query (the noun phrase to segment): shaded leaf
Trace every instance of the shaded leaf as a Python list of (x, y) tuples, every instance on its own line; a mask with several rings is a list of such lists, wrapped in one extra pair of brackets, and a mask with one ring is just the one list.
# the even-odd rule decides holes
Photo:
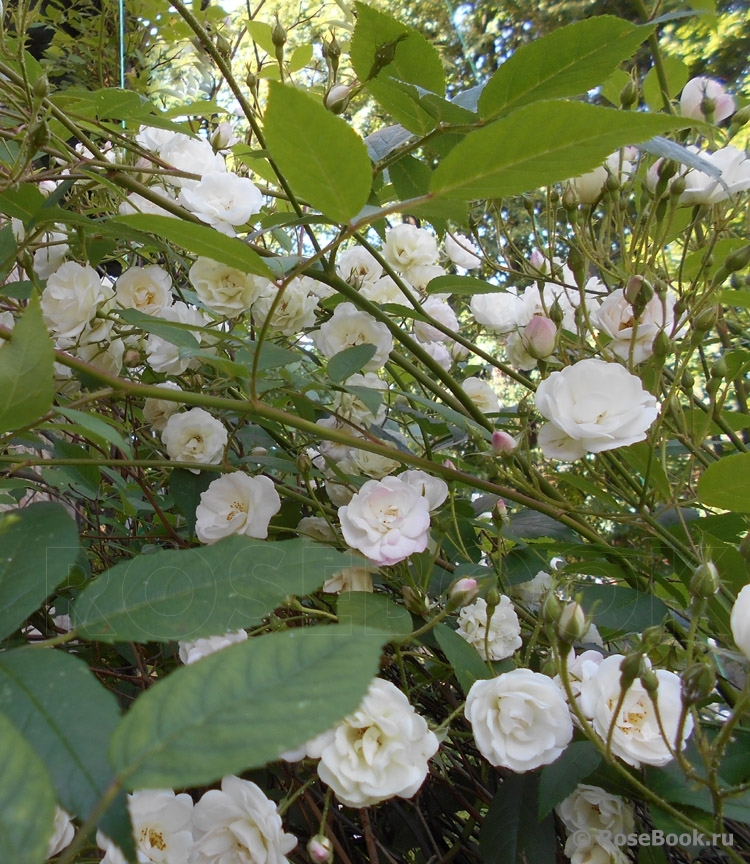
[(578, 784), (584, 781), (601, 763), (602, 755), (591, 741), (573, 741), (555, 762), (542, 768), (540, 778), (538, 804), (539, 819), (545, 817), (558, 804), (574, 791)]
[(359, 591), (345, 591), (340, 594), (336, 608), (340, 625), (350, 624), (367, 634), (381, 636), (383, 641), (397, 642), (411, 634), (413, 628), (411, 615), (405, 607), (396, 603), (393, 599), (385, 595)]
[(707, 506), (740, 512), (750, 512), (750, 453), (742, 453), (722, 458), (706, 467), (698, 482), (698, 496), (700, 501)]
[(465, 696), (476, 680), (493, 677), (493, 674), (477, 650), (458, 634), (456, 630), (444, 624), (439, 624), (433, 630), (436, 640), (451, 665)]
[(345, 381), (351, 376), (361, 371), (364, 366), (371, 360), (375, 353), (377, 347), (368, 343), (348, 347), (330, 358), (327, 367), (327, 373), (330, 380), (334, 383), (341, 383)]

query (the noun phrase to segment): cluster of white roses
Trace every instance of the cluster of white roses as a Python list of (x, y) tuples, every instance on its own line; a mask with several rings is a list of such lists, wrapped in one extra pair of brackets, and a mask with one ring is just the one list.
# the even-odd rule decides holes
[(613, 837), (631, 834), (635, 826), (633, 810), (623, 799), (596, 786), (579, 784), (575, 791), (558, 805), (555, 809), (568, 832), (568, 836), (564, 851), (573, 864), (627, 864), (628, 858), (621, 848), (614, 843)]

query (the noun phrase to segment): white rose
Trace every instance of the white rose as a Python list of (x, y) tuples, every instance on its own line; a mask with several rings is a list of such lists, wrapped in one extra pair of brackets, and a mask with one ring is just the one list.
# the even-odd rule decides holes
[(750, 189), (750, 161), (745, 151), (729, 145), (713, 153), (707, 152), (698, 152), (700, 156), (721, 171), (721, 181), (701, 171), (691, 169), (685, 175), (685, 189), (678, 200), (681, 205), (712, 204), (721, 202), (735, 194)]
[[(152, 333), (147, 337), (146, 350), (149, 365), (155, 372), (170, 375), (179, 375), (196, 362), (190, 357), (181, 357), (179, 346), (173, 344), (160, 336)], [(202, 312), (185, 304), (181, 301), (177, 301), (171, 306), (163, 308), (159, 317), (165, 320), (177, 323), (204, 327), (209, 322)], [(189, 331), (193, 333), (197, 340), (201, 342), (201, 332)]]
[(337, 306), (332, 317), (322, 325), (320, 329), (313, 337), (316, 347), (325, 357), (329, 358), (350, 347), (363, 344), (369, 344), (375, 347), (375, 354), (363, 367), (365, 371), (375, 371), (383, 367), (393, 347), (393, 337), (385, 324), (377, 321), (369, 314), (359, 310), (351, 303), (346, 302)]
[[(429, 297), (422, 305), (421, 309), (427, 315), (433, 318), (445, 327), (455, 333), (459, 330), (458, 320), (453, 310), (448, 303), (435, 297)], [(423, 342), (436, 341), (445, 342), (451, 338), (443, 333), (432, 325), (415, 319), (414, 331), (418, 339)]]
[(225, 537), (234, 534), (265, 540), (268, 535), (269, 520), (280, 510), (281, 502), (272, 480), (262, 475), (253, 477), (238, 471), (223, 476), (213, 481), (200, 497), (200, 503), (196, 510), (196, 535), (201, 542), (212, 544)]
[[(210, 143), (204, 139), (194, 138), (177, 132), (172, 138), (162, 145), (159, 155), (163, 161), (180, 171), (202, 176), (210, 172), (226, 172), (225, 158), (215, 153)], [(170, 175), (165, 177), (165, 181), (175, 186), (184, 187), (197, 184), (197, 180)]]
[(355, 389), (355, 392), (337, 391), (334, 398), (334, 409), (337, 414), (352, 423), (366, 426), (383, 424), (386, 416), (387, 405), (382, 401), (374, 414), (356, 394), (356, 388), (363, 388), (381, 393), (387, 392), (388, 388), (387, 382), (379, 378), (376, 373), (368, 372), (367, 373), (351, 375), (344, 383), (345, 387)]
[(353, 456), (354, 465), (357, 471), (372, 478), (381, 479), (397, 470), (399, 466), (398, 462), (382, 455), (370, 452), (365, 450), (355, 449)]
[[(731, 95), (727, 94), (722, 85), (716, 80), (706, 77), (695, 77), (688, 81), (684, 87), (680, 98), (680, 106), (682, 115), (695, 120), (705, 120), (709, 114), (714, 122), (718, 123), (732, 115), (735, 110), (735, 100)], [(714, 103), (713, 111), (708, 112), (704, 110), (705, 104), (704, 100), (709, 100)]]
[(100, 305), (112, 298), (114, 292), (109, 287), (104, 285), (96, 271), (88, 265), (84, 266), (74, 262), (69, 262), (62, 265), (49, 277), (41, 299), (41, 306), (45, 322), (56, 340), (70, 340), (68, 344), (72, 344), (82, 333), (87, 324), (94, 318)]
[(730, 619), (730, 624), (733, 638), (736, 645), (745, 656), (750, 660), (750, 585), (745, 585), (738, 594), (732, 609)]
[(677, 297), (673, 292), (669, 291), (662, 297), (656, 294), (647, 302), (639, 318), (635, 322), (633, 308), (625, 297), (623, 289), (615, 289), (590, 316), (592, 324), (599, 330), (611, 337), (612, 341), (606, 347), (623, 360), (629, 360), (631, 352), (634, 365), (641, 362), (653, 354), (653, 344), (658, 333), (665, 330), (671, 338), (680, 334), (672, 332), (676, 324), (674, 311)]
[[(440, 277), (446, 275), (446, 270), (442, 267), (436, 264), (420, 264), (406, 268), (403, 272), (403, 279), (410, 285), (420, 291), (425, 291), (428, 285), (432, 280)], [(437, 295), (433, 295), (435, 299), (440, 299)]]
[(516, 289), (510, 287), (508, 291), (488, 294), (476, 294), (472, 296), (470, 304), (471, 312), (478, 323), (499, 334), (508, 334), (527, 324), (533, 315), (533, 311), (528, 309), (522, 297), (518, 296)]
[(263, 197), (260, 191), (250, 179), (239, 176), (231, 172), (212, 171), (204, 174), (200, 182), (194, 185), (183, 186), (178, 199), (183, 206), (204, 222), (212, 226), (225, 235), (235, 236), (235, 227), (246, 224), (252, 215), (259, 213), (262, 207)]
[(33, 271), (41, 279), (49, 278), (62, 264), (69, 250), (67, 234), (58, 231), (44, 232), (41, 238), (43, 245), (34, 252), (33, 259)]
[(572, 738), (573, 728), (566, 701), (559, 689), (548, 677), (525, 668), (518, 668), (492, 679), (477, 680), (469, 691), (465, 708), (465, 715), (471, 724), (474, 737), (480, 752), (492, 765), (521, 773), (556, 761)]
[(384, 257), (395, 268), (402, 271), (419, 265), (435, 265), (439, 256), (436, 240), (430, 232), (407, 223), (403, 223), (386, 232), (386, 238), (383, 250)]
[[(138, 193), (132, 193), (120, 204), (119, 211), (121, 215), (130, 215), (136, 213), (143, 213), (151, 215), (156, 215), (174, 218), (179, 218), (175, 214), (146, 198)], [(160, 184), (155, 184), (150, 188), (154, 193), (176, 205), (177, 199)]]
[(326, 580), (323, 585), (322, 592), (334, 594), (348, 591), (361, 592), (373, 592), (373, 585), (371, 573), (367, 567), (361, 566), (349, 566), (342, 569)]
[[(193, 842), (191, 822), (193, 813), (193, 800), (187, 793), (177, 795), (171, 790), (139, 790), (128, 796), (128, 806), (133, 828), (138, 864), (185, 864)], [(118, 847), (101, 832), (97, 832), (97, 846), (107, 852), (101, 864), (125, 864), (125, 859)]]
[(574, 365), (553, 373), (539, 384), (535, 397), (536, 407), (549, 422), (542, 427), (539, 434), (539, 443), (545, 457), (573, 461), (588, 453), (597, 453), (645, 440), (647, 431), (658, 415), (659, 407), (654, 396), (644, 389), (640, 380), (618, 364), (595, 359), (584, 359)]
[(379, 262), (366, 250), (358, 245), (349, 249), (340, 256), (336, 265), (337, 274), (345, 281), (354, 287), (361, 289), (365, 284), (373, 285), (382, 277), (383, 269)]
[(615, 845), (612, 838), (619, 834), (626, 835), (634, 832), (635, 824), (632, 808), (621, 798), (607, 792), (599, 787), (580, 784), (575, 791), (555, 808), (569, 833), (564, 850), (566, 855), (572, 859), (570, 864), (627, 864), (628, 859), (621, 849)]
[(364, 282), (360, 290), (361, 295), (366, 299), (378, 304), (394, 303), (399, 304), (403, 304), (404, 300), (404, 294), (401, 289), (392, 277), (385, 275), (374, 282)]
[(236, 632), (228, 632), (222, 635), (201, 638), (194, 640), (179, 640), (179, 657), (183, 664), (188, 665), (196, 662), (204, 657), (230, 646), (247, 640), (249, 634), (242, 629)]
[(422, 552), (426, 548), (429, 537), (430, 517), (428, 502), (418, 490), (396, 477), (387, 477), (380, 481), (368, 480), (353, 497), (348, 505), (338, 508), (343, 537), (350, 546), (359, 550), (367, 557), (380, 565), (387, 566), (403, 560), (416, 552)]
[[(193, 408), (184, 413), (175, 414), (169, 418), (163, 431), (161, 437), (170, 458), (175, 461), (203, 464), (220, 464), (228, 438), (227, 431), (223, 424), (201, 408)], [(194, 473), (199, 473), (199, 469), (189, 469)]]
[(177, 134), (169, 130), (149, 126), (141, 125), (135, 139), (138, 144), (144, 149), (152, 152), (158, 154), (165, 145)]
[(122, 307), (135, 309), (150, 315), (159, 315), (163, 309), (173, 303), (171, 294), (172, 282), (170, 275), (158, 265), (149, 265), (145, 267), (132, 267), (122, 273), (116, 282), (115, 293), (116, 302)]
[(609, 156), (603, 166), (598, 167), (592, 171), (568, 181), (575, 191), (581, 204), (593, 205), (603, 192), (610, 176), (617, 178), (620, 183), (624, 182), (633, 172), (633, 165), (626, 157), (618, 152)]
[(199, 299), (205, 306), (218, 313), (230, 317), (234, 317), (248, 310), (260, 295), (267, 282), (230, 266), (205, 257), (198, 257), (190, 268), (189, 277)]
[(500, 411), (500, 406), (498, 398), (494, 390), (484, 381), (475, 377), (471, 377), (464, 380), (462, 386), (466, 394), (483, 413), (496, 413)]
[(317, 771), (322, 781), (331, 787), (339, 801), (345, 805), (359, 808), (371, 806), (395, 796), (409, 799), (418, 791), (428, 773), (428, 761), (439, 748), (438, 739), (400, 690), (388, 681), (375, 679), (357, 710), (347, 717), (334, 729), (312, 741), (307, 754), (321, 756)]
[(255, 783), (232, 776), (222, 778), (221, 790), (208, 790), (195, 806), (193, 817), (194, 846), (189, 856), (180, 864), (262, 864), (289, 864), (286, 856), (297, 844), (296, 837), (283, 831), (282, 820), (275, 805)]
[(446, 234), (444, 243), (446, 253), (453, 264), (466, 270), (476, 269), (482, 266), (482, 260), (476, 247), (470, 239), (463, 235), (458, 234), (454, 235), (450, 234)]
[(421, 347), (443, 370), (448, 371), (453, 364), (454, 359), (452, 354), (442, 342), (425, 342), (420, 344)]
[(459, 613), (457, 633), (477, 650), (483, 659), (498, 661), (511, 656), (523, 645), (520, 633), (520, 622), (508, 596), (501, 596), (500, 603), (495, 609), (490, 621), (489, 632), (487, 626), (487, 602), (482, 598), (478, 598), (473, 604), (463, 607)]
[(539, 571), (531, 580), (511, 586), (511, 594), (523, 603), (530, 604), (538, 604), (543, 596), (552, 586), (552, 579), (550, 574), (544, 571)]
[(295, 530), (299, 533), (317, 540), (328, 542), (336, 539), (336, 533), (329, 522), (323, 517), (308, 516), (301, 518)]
[(418, 469), (409, 469), (398, 475), (398, 479), (417, 490), (425, 498), (430, 513), (441, 506), (448, 496), (448, 484), (443, 480)]
[(659, 715), (666, 739), (661, 735), (660, 727), (651, 697), (638, 678), (628, 689), (616, 718), (614, 713), (621, 695), (620, 677), (623, 655), (611, 655), (600, 663), (594, 675), (584, 677), (581, 683), (580, 703), (584, 714), (591, 719), (592, 727), (602, 740), (608, 740), (613, 719), (615, 719), (611, 742), (612, 753), (637, 769), (643, 764), (663, 766), (673, 759), (671, 750), (684, 748), (693, 728), (693, 717), (688, 713), (680, 742), (676, 741), (682, 707), (681, 682), (677, 675), (667, 670), (657, 670), (655, 674), (659, 682), (656, 697)]
[(116, 377), (121, 372), (125, 348), (123, 340), (117, 339), (107, 342), (91, 342), (83, 343), (83, 339), (86, 335), (86, 330), (83, 331), (81, 343), (75, 349), (76, 355), (82, 360), (100, 371)]
[[(272, 332), (277, 332), (287, 336), (296, 336), (303, 330), (313, 326), (315, 322), (315, 311), (318, 306), (318, 297), (309, 290), (309, 284), (298, 278), (294, 278), (285, 286), (281, 299), (274, 310), (269, 327)], [(271, 311), (272, 305), (280, 289), (272, 282), (268, 282), (253, 306), (252, 312), (258, 327), (263, 327)]]
[[(176, 401), (164, 400), (153, 398), (147, 398), (144, 403), (143, 414), (144, 420), (151, 425), (154, 430), (162, 432), (168, 420), (171, 416), (179, 411), (180, 407), (180, 403)], [(155, 385), (162, 388), (182, 392), (180, 387), (176, 383), (170, 382), (166, 382)]]
[(56, 806), (53, 830), (52, 836), (49, 841), (46, 860), (58, 854), (71, 843), (75, 834), (75, 827), (72, 821), (72, 816), (60, 807)]

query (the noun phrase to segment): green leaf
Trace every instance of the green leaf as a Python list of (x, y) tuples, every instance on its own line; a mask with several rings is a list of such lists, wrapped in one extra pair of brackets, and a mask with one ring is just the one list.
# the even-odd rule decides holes
[[(666, 77), (668, 90), (667, 97), (674, 97), (680, 92), (690, 77), (689, 68), (683, 61), (675, 57), (664, 55), (662, 59), (662, 65)], [(664, 105), (661, 91), (661, 87), (655, 66), (647, 74), (643, 83), (643, 97), (650, 109), (656, 111), (663, 109)]]
[(14, 188), (7, 189), (0, 194), (0, 213), (10, 217), (19, 219), (26, 224), (32, 219), (45, 203), (45, 199), (35, 184), (26, 183)]
[(542, 100), (581, 95), (605, 81), (617, 68), (622, 61), (631, 57), (639, 46), (653, 31), (653, 25), (636, 26), (624, 20), (612, 16), (602, 15), (567, 25), (519, 48), (498, 70), (489, 81), (480, 96), (478, 105), (480, 114), (484, 119), (490, 119), (526, 104)]
[(348, 555), (304, 538), (276, 542), (233, 536), (210, 546), (187, 550), (169, 550), (140, 555), (105, 572), (86, 587), (76, 601), (73, 612), (77, 630), (88, 639), (107, 642), (128, 641), (142, 642), (157, 641), (163, 642), (204, 637), (257, 624), (292, 595), (305, 595), (321, 586), (327, 577), (349, 563)]
[(359, 591), (360, 592), (347, 591), (340, 594), (336, 609), (340, 624), (351, 624), (368, 634), (382, 637), (382, 641), (398, 642), (409, 636), (413, 630), (411, 615), (405, 607), (398, 604), (391, 598), (385, 595)]
[(239, 239), (226, 236), (212, 228), (171, 217), (139, 213), (123, 216), (117, 216), (108, 224), (123, 225), (148, 233), (154, 234), (161, 239), (169, 241), (195, 255), (208, 257), (244, 272), (273, 279), (272, 272), (260, 256)]
[(356, 2), (357, 21), (351, 43), (350, 58), (359, 79), (364, 82), (370, 79), (378, 50), (397, 40), (393, 60), (381, 69), (381, 76), (393, 77), (405, 82), (417, 85), (441, 96), (445, 94), (445, 81), (442, 61), (437, 51), (422, 34), (382, 12), (362, 2)]
[(558, 804), (574, 791), (577, 785), (585, 780), (600, 764), (602, 757), (599, 751), (591, 741), (577, 741), (570, 743), (561, 756), (553, 763), (544, 767), (541, 772), (539, 787), (538, 808), (539, 819), (544, 818)]
[(105, 421), (101, 416), (91, 413), (69, 408), (56, 408), (57, 413), (63, 416), (94, 439), (114, 446), (122, 451), (127, 458), (132, 458), (132, 445), (114, 427), (111, 423)]
[(375, 353), (376, 347), (368, 343), (348, 347), (330, 358), (327, 367), (327, 373), (330, 380), (334, 383), (341, 383), (345, 381), (351, 376), (361, 371), (364, 366), (371, 360)]
[(587, 613), (591, 614), (597, 627), (615, 633), (626, 633), (641, 632), (649, 627), (660, 624), (669, 611), (663, 601), (652, 593), (642, 593), (624, 586), (609, 584), (578, 584), (574, 590), (583, 592), (582, 604)]
[(200, 351), (199, 341), (187, 325), (168, 321), (164, 319), (149, 315), (134, 309), (116, 309), (117, 314), (128, 323), (148, 333), (153, 333), (171, 344), (184, 348)]
[(289, 68), (292, 73), (299, 71), (307, 66), (311, 62), (313, 55), (313, 48), (312, 44), (305, 44), (294, 49), (289, 60)]
[(265, 51), (269, 54), (275, 55), (275, 48), (272, 38), (272, 25), (259, 21), (248, 21), (246, 25), (249, 33), (253, 41)]
[(211, 472), (201, 472), (195, 474), (185, 469), (174, 469), (171, 473), (169, 479), (169, 490), (175, 503), (175, 508), (185, 517), (189, 536), (193, 535), (195, 531), (196, 515), (196, 509), (200, 502), (201, 495), (215, 478)]
[(0, 515), (0, 639), (8, 636), (21, 626), (27, 617), (39, 608), (47, 596), (66, 579), (79, 554), (78, 528), (61, 504), (40, 502)]
[(31, 423), (47, 412), (52, 404), (54, 393), (54, 355), (52, 343), (42, 316), (39, 298), (35, 295), (13, 329), (10, 341), (0, 340), (0, 422), (0, 432), (12, 431)]
[(654, 453), (653, 448), (646, 442), (639, 442), (619, 449), (620, 454), (626, 463), (634, 469), (643, 479), (647, 487), (656, 491), (662, 499), (667, 500), (671, 499), (671, 487), (667, 476), (661, 463)]
[(0, 786), (0, 860), (17, 864), (40, 864), (45, 860), (48, 844), (53, 830), (56, 802), (45, 765), (29, 744), (6, 717), (0, 714), (0, 761), (3, 767), (3, 782)]
[(638, 144), (657, 134), (683, 126), (686, 120), (660, 115), (624, 112), (580, 102), (550, 101), (527, 105), (486, 127), (473, 131), (452, 149), (433, 174), (432, 191), (435, 195), (449, 198), (474, 199), (498, 198), (525, 192), (579, 175), (597, 167), (615, 150), (629, 144)]
[(517, 864), (551, 862), (556, 861), (556, 847), (553, 818), (549, 817), (540, 822), (536, 818), (539, 777), (537, 773), (512, 774), (504, 778), (485, 816), (479, 836), (479, 856), (483, 864)]
[(264, 125), (267, 145), (273, 158), (295, 192), (324, 214), (339, 222), (347, 222), (359, 213), (368, 200), (372, 183), (372, 170), (367, 148), (360, 136), (342, 119), (334, 115), (302, 91), (289, 86), (271, 83)]
[[(115, 697), (98, 682), (84, 661), (62, 651), (25, 647), (0, 654), (0, 709), (26, 738), (47, 767), (60, 804), (71, 813), (85, 820), (111, 782), (113, 774), (107, 755), (110, 738), (119, 720), (119, 711)], [(109, 817), (103, 821), (106, 832), (121, 844), (128, 843), (113, 826), (117, 813), (111, 810)]]
[(698, 480), (698, 498), (704, 505), (739, 512), (750, 512), (750, 453), (743, 453), (723, 458), (709, 465)]
[(472, 296), (476, 294), (492, 294), (501, 293), (498, 286), (477, 278), (450, 274), (433, 278), (426, 286), (427, 294), (438, 293), (451, 293), (463, 296)]
[(409, 131), (421, 136), (425, 135), (437, 126), (437, 119), (419, 103), (419, 92), (415, 86), (400, 82), (383, 74), (368, 83), (368, 89), (377, 102), (398, 122)]
[(493, 674), (477, 650), (458, 634), (456, 630), (443, 624), (439, 624), (433, 630), (436, 640), (451, 665), (463, 692), (467, 694), (472, 685), (478, 680), (493, 677)]
[(110, 754), (118, 774), (126, 779), (128, 788), (183, 787), (211, 783), (223, 775), (261, 766), (327, 729), (356, 708), (377, 671), (381, 638), (347, 626), (302, 628), (257, 637), (215, 653), (172, 673), (138, 698), (114, 734)]

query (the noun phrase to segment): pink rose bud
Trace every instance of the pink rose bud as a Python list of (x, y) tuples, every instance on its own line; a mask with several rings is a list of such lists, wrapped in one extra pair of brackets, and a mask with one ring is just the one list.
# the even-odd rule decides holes
[(548, 261), (542, 253), (538, 250), (534, 250), (530, 256), (529, 262), (533, 268), (542, 272), (547, 272), (548, 268)]
[(524, 330), (522, 336), (523, 345), (528, 353), (536, 359), (543, 359), (550, 356), (555, 350), (557, 335), (557, 328), (554, 322), (549, 318), (537, 315), (533, 317)]
[(505, 456), (510, 454), (516, 449), (517, 445), (516, 439), (506, 432), (501, 430), (497, 430), (492, 433), (491, 445), (496, 455), (501, 456)]
[(470, 577), (465, 577), (457, 580), (450, 588), (448, 594), (448, 603), (449, 607), (455, 609), (466, 605), (470, 603), (478, 596), (479, 588), (477, 580)]
[(306, 847), (306, 850), (310, 860), (314, 864), (328, 864), (333, 861), (333, 845), (330, 839), (324, 835), (318, 834), (311, 838)]
[(451, 470), (456, 471), (458, 470), (455, 464), (452, 460), (448, 459), (445, 459), (442, 466)]

